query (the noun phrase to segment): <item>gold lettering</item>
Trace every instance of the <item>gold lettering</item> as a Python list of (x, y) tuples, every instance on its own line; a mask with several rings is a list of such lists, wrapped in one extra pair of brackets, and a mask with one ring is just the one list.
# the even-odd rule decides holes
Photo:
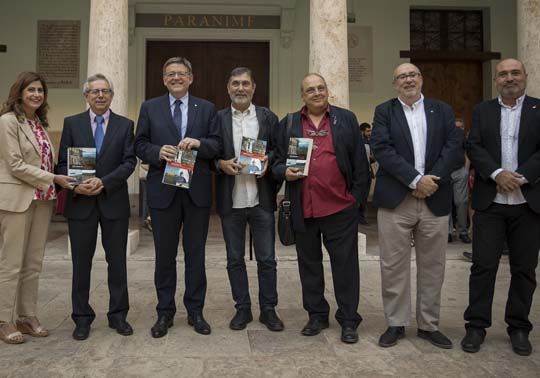
[(223, 20), (222, 16), (212, 16), (212, 26), (222, 27)]
[(250, 16), (252, 15), (248, 16), (247, 25), (248, 28), (252, 28), (255, 22), (255, 16)]
[(197, 25), (196, 26), (196, 21), (195, 16), (191, 15), (188, 15), (187, 26), (190, 27), (196, 27)]
[(241, 15), (240, 17), (240, 21), (238, 20), (236, 16), (232, 16), (232, 27), (239, 27), (243, 23), (243, 19)]
[(208, 24), (208, 20), (206, 16), (202, 16), (200, 25), (198, 26), (203, 27), (210, 27), (209, 22)]
[(184, 27), (184, 21), (181, 15), (180, 15), (176, 17), (174, 25), (176, 27)]
[(164, 26), (167, 27), (171, 26), (170, 23), (170, 22), (172, 19), (173, 18), (172, 15), (165, 15), (164, 18)]

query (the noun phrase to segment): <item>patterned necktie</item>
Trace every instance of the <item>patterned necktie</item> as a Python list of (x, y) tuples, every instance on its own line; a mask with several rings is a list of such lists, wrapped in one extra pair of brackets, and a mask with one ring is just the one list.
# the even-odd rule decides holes
[(175, 103), (174, 111), (173, 116), (173, 121), (177, 129), (179, 135), (181, 139), (183, 138), (182, 121), (182, 113), (180, 107), (182, 103), (182, 101), (180, 100), (176, 100)]
[(95, 139), (96, 150), (99, 155), (100, 149), (101, 149), (104, 137), (104, 132), (103, 127), (104, 117), (101, 115), (96, 115), (95, 120), (96, 124), (97, 124), (94, 137)]

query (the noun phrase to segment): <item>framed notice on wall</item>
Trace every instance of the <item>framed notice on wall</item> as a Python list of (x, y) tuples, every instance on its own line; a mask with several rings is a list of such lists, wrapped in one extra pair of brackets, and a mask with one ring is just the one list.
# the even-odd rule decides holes
[(80, 46), (80, 20), (38, 20), (37, 34), (37, 59), (36, 70), (45, 76), (47, 83), (50, 88), (79, 88)]
[(349, 70), (349, 87), (351, 91), (362, 92), (373, 92), (373, 55), (372, 26), (364, 26), (348, 25), (348, 48)]

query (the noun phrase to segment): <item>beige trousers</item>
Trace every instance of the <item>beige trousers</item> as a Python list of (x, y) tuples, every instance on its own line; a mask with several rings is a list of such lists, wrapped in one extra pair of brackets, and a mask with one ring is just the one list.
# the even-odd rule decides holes
[(17, 317), (26, 316), (36, 316), (39, 276), (41, 271), (46, 241), (53, 208), (53, 201), (40, 201), (34, 200), (25, 212), (19, 213), (4, 211), (0, 211), (0, 235), (3, 242), (0, 251), (0, 321), (15, 321)]
[(381, 274), (382, 278), (382, 294), (385, 316), (389, 326), (410, 326), (411, 308), (411, 235), (414, 236), (416, 254), (417, 276), (416, 315), (418, 329), (433, 331), (438, 330), (439, 321), (441, 289), (444, 281), (448, 225), (448, 216), (436, 217), (427, 206), (425, 200), (418, 199), (409, 194), (397, 208), (392, 210), (379, 208), (377, 216), (379, 237)]

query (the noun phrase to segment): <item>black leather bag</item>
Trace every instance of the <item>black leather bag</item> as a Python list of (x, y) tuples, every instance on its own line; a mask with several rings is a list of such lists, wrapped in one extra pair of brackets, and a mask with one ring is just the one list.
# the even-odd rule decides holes
[[(291, 203), (288, 188), (286, 185), (285, 190), (285, 195), (284, 199), (280, 203), (278, 209), (278, 233), (280, 241), (284, 246), (289, 246), (295, 244), (295, 236), (292, 224), (292, 220)], [(287, 116), (287, 134), (289, 138), (290, 136), (292, 125), (292, 114), (289, 113)]]

